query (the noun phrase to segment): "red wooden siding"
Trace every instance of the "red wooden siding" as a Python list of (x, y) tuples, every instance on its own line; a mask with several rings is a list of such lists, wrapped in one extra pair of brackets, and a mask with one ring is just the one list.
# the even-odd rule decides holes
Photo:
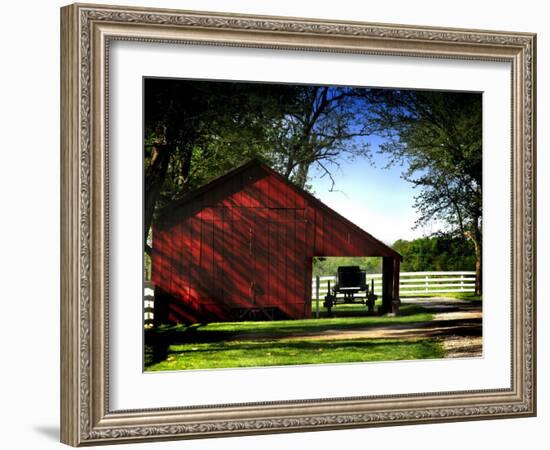
[(399, 260), (399, 255), (309, 195), (291, 185), (270, 169), (258, 163), (244, 166), (198, 190), (189, 197), (163, 210), (153, 230), (152, 279), (155, 289), (155, 315), (159, 314), (164, 321), (192, 323), (235, 319), (238, 311), (251, 308), (277, 308), (281, 317), (306, 318), (311, 315), (311, 277), (313, 256), (391, 256)]

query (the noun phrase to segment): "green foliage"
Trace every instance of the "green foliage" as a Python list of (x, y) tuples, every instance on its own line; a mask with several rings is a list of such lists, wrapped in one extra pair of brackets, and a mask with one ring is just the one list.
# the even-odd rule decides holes
[[(482, 224), (482, 95), (477, 93), (467, 93), (358, 88), (333, 86), (293, 85), (147, 78), (144, 83), (144, 151), (145, 159), (144, 240), (154, 220), (154, 211), (254, 157), (265, 161), (296, 185), (307, 189), (309, 173), (312, 167), (335, 183), (332, 172), (344, 158), (370, 157), (370, 150), (365, 137), (376, 134), (384, 138), (380, 148), (393, 162), (405, 165), (403, 177), (418, 189), (415, 207), (420, 214), (419, 225), (434, 220), (445, 225), (448, 232), (465, 236), (474, 243), (477, 257), (477, 281), (481, 282)], [(445, 270), (471, 268), (470, 251), (464, 243), (438, 240), (415, 244), (410, 248), (402, 243), (405, 260), (403, 270)], [(314, 274), (335, 274), (335, 268), (346, 263), (326, 261), (314, 265)], [(364, 259), (358, 264), (371, 273), (380, 271), (380, 262)]]
[(337, 268), (340, 266), (358, 266), (367, 273), (381, 273), (381, 269), (382, 259), (378, 257), (315, 257), (313, 260), (313, 270), (312, 272), (313, 276), (335, 276), (337, 272)]
[(159, 207), (180, 197), (188, 191), (197, 187), (241, 164), (252, 157), (269, 158), (268, 152), (273, 148), (277, 122), (282, 119), (288, 106), (295, 97), (295, 87), (287, 85), (256, 84), (246, 83), (155, 79), (145, 79), (145, 167), (149, 168), (154, 149), (162, 146), (163, 150), (169, 152), (169, 160), (166, 174), (161, 181), (162, 189), (154, 207)]
[(272, 159), (273, 167), (285, 177), (301, 188), (308, 188), (308, 176), (310, 168), (315, 166), (323, 175), (331, 178), (333, 190), (335, 182), (331, 172), (338, 165), (343, 156), (351, 160), (357, 157), (364, 157), (369, 155), (369, 143), (361, 138), (368, 134), (365, 125), (364, 110), (356, 106), (356, 88), (336, 86), (312, 86), (302, 85), (296, 87), (296, 95), (294, 102), (278, 125), (278, 132)]
[(475, 270), (476, 257), (474, 247), (472, 243), (464, 238), (439, 236), (440, 237), (427, 237), (416, 239), (412, 241), (400, 240), (396, 241), (391, 247), (403, 256), (403, 261), (401, 265), (401, 270), (405, 272), (428, 271), (452, 271)]
[[(436, 236), (419, 238), (411, 241), (403, 240), (397, 240), (391, 247), (402, 255), (401, 271), (407, 272), (426, 271), (452, 271), (475, 270), (476, 255), (472, 242), (464, 238), (440, 235)], [(313, 276), (336, 276), (338, 266), (356, 265), (369, 274), (381, 273), (382, 258), (376, 257), (314, 257), (313, 262)]]
[(477, 93), (430, 91), (388, 90), (373, 90), (364, 93), (365, 107), (369, 112), (369, 129), (385, 139), (379, 150), (390, 158), (390, 164), (403, 164), (405, 168), (401, 176), (418, 189), (414, 205), (419, 215), (416, 225), (423, 225), (434, 221), (445, 226), (445, 231), (465, 237), (472, 241), (476, 257), (476, 293), (481, 293), (482, 217), (482, 95)]
[(380, 149), (391, 158), (393, 163), (405, 163), (404, 179), (411, 182), (419, 191), (416, 197), (416, 208), (421, 214), (418, 223), (423, 224), (437, 219), (448, 225), (449, 230), (458, 230), (464, 235), (468, 233), (481, 234), (482, 172), (482, 95), (477, 93), (458, 93), (448, 92), (388, 90), (384, 91), (370, 91), (367, 95), (367, 107), (371, 114), (369, 122), (372, 131), (384, 137), (385, 142)]
[[(264, 160), (285, 177), (302, 188), (307, 188), (309, 168), (316, 164), (327, 176), (343, 154), (350, 158), (367, 155), (368, 143), (355, 139), (365, 134), (361, 110), (354, 107), (354, 89), (335, 86), (319, 86), (161, 79), (151, 78), (145, 80), (145, 157), (146, 179), (157, 178), (162, 188), (154, 203), (155, 208), (161, 207), (191, 190), (232, 169), (253, 157)], [(159, 151), (168, 152), (166, 173), (147, 170)]]

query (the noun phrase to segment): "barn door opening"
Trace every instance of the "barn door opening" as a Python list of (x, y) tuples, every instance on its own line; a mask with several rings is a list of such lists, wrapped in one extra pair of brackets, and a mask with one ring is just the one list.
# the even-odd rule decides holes
[(383, 257), (357, 257), (315, 256), (312, 262), (312, 317), (329, 317), (334, 315), (343, 316), (356, 316), (368, 314), (375, 314), (382, 306), (382, 298), (384, 289), (383, 276)]

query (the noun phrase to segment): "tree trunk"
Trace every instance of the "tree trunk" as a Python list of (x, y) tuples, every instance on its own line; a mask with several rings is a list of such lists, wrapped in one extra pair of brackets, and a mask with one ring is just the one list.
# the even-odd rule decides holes
[(482, 235), (478, 227), (471, 233), (467, 233), (467, 237), (472, 241), (474, 245), (476, 261), (475, 264), (475, 270), (476, 274), (475, 281), (475, 295), (482, 295)]
[(475, 294), (477, 295), (481, 295), (482, 293), (482, 264), (481, 247), (481, 243), (479, 243), (476, 247), (475, 256), (476, 254), (476, 263), (475, 267), (476, 269), (475, 290)]
[(191, 145), (186, 146), (182, 156), (183, 161), (182, 162), (181, 174), (183, 179), (183, 193), (185, 193), (189, 190), (190, 184), (190, 174), (193, 149)]
[(144, 188), (144, 237), (144, 248), (147, 249), (147, 236), (151, 225), (156, 203), (159, 197), (161, 189), (165, 179), (173, 147), (162, 145), (157, 145), (152, 148), (152, 154), (150, 163), (145, 173)]
[(481, 256), (476, 253), (476, 273), (475, 290), (475, 294), (481, 296), (482, 290), (482, 271)]
[(303, 189), (305, 188), (305, 185), (307, 181), (307, 177), (310, 165), (310, 163), (304, 162), (298, 166), (298, 168), (294, 182), (295, 182), (296, 185)]
[(290, 179), (295, 163), (294, 159), (292, 155), (295, 152), (290, 151), (288, 155), (288, 160), (287, 158), (285, 170), (283, 175), (287, 180)]

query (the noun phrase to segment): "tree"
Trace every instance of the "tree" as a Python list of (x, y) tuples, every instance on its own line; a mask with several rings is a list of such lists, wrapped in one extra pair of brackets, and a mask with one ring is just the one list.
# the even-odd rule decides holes
[(382, 257), (313, 257), (313, 276), (333, 276), (337, 274), (338, 267), (343, 266), (358, 266), (368, 274), (379, 274), (382, 270)]
[(391, 247), (403, 256), (403, 261), (401, 269), (406, 272), (429, 271), (451, 271), (474, 270), (476, 258), (473, 243), (466, 238), (461, 236), (450, 237), (444, 236), (436, 236), (419, 238), (411, 241), (403, 240), (397, 240)]
[(259, 157), (269, 163), (285, 177), (302, 188), (306, 188), (310, 168), (315, 164), (334, 182), (331, 171), (343, 153), (352, 158), (367, 153), (367, 143), (356, 141), (356, 137), (364, 135), (364, 121), (360, 120), (360, 110), (355, 104), (354, 89), (328, 86), (285, 85), (181, 80), (145, 79), (145, 131), (144, 234), (146, 251), (150, 250), (147, 239), (156, 209), (182, 196), (187, 192), (224, 173), (252, 157)]
[(386, 143), (381, 146), (381, 152), (390, 156), (390, 163), (405, 163), (404, 178), (420, 190), (415, 199), (415, 206), (421, 214), (416, 225), (421, 225), (433, 220), (443, 222), (449, 235), (459, 234), (469, 239), (474, 246), (476, 258), (476, 293), (481, 294), (482, 218), (482, 121), (481, 94), (462, 93), (394, 90), (372, 90), (362, 95), (368, 112), (369, 130), (385, 138)]
[(284, 85), (260, 85), (243, 83), (155, 79), (145, 80), (145, 132), (144, 228), (145, 250), (150, 250), (147, 240), (156, 208), (177, 199), (190, 190), (227, 171), (248, 158), (256, 156), (267, 158), (267, 151), (273, 147), (272, 141), (276, 125), (295, 98), (295, 87)]
[(335, 183), (332, 173), (332, 168), (339, 165), (338, 161), (343, 154), (351, 158), (367, 155), (369, 143), (355, 139), (365, 135), (364, 122), (361, 118), (361, 111), (355, 104), (354, 89), (334, 86), (298, 86), (296, 93), (296, 100), (279, 125), (276, 151), (273, 156), (273, 162), (276, 169), (285, 177), (301, 188), (306, 188), (310, 167), (317, 165), (323, 175), (331, 178), (333, 190)]

